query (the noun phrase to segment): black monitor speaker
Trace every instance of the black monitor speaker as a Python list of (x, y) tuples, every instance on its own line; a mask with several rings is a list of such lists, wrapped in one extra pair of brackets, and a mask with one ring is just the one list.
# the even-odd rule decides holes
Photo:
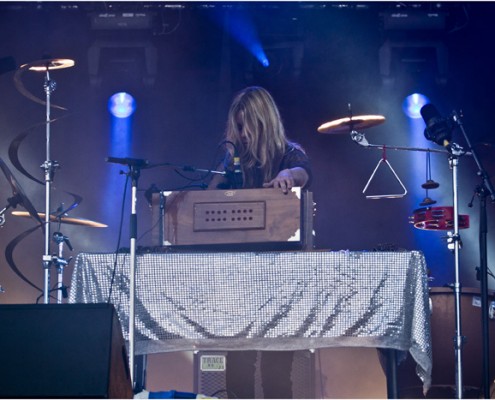
[(19, 304), (17, 305), (0, 305), (0, 398), (133, 398), (133, 393), (128, 364), (128, 358), (120, 324), (112, 304)]

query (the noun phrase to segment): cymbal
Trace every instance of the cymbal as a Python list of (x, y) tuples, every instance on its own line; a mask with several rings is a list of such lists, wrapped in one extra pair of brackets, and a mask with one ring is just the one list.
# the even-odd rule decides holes
[(339, 119), (325, 123), (318, 127), (318, 132), (328, 134), (335, 134), (348, 133), (352, 130), (359, 130), (369, 128), (380, 124), (385, 122), (385, 117), (380, 115), (363, 115), (359, 116), (349, 117)]
[(47, 70), (54, 70), (68, 68), (74, 66), (75, 64), (74, 60), (68, 59), (46, 59), (44, 60), (39, 60), (22, 65), (20, 68), (24, 70), (27, 69), (38, 72), (43, 72)]
[[(64, 216), (58, 217), (57, 215), (51, 214), (50, 219), (51, 222), (58, 222), (76, 225), (81, 225), (90, 227), (103, 228), (107, 227), (107, 225), (97, 222), (86, 219), (73, 217)], [(27, 212), (23, 211), (12, 211), (12, 215), (17, 216), (24, 217), (28, 217), (31, 215)], [(45, 213), (38, 213), (38, 216), (44, 221), (45, 217)]]
[[(29, 99), (39, 104), (46, 105), (45, 101), (37, 97), (26, 89), (22, 80), (22, 76), (26, 71), (45, 72), (48, 70), (53, 70), (67, 68), (74, 66), (75, 64), (74, 60), (68, 59), (43, 59), (24, 64), (20, 66), (14, 75), (14, 80), (15, 86), (20, 93)], [(67, 109), (58, 105), (51, 103), (49, 107), (60, 109), (66, 111)]]

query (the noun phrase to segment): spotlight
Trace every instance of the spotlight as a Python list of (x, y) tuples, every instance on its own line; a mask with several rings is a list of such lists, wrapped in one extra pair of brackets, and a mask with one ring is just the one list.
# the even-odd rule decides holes
[(253, 43), (251, 46), (250, 51), (264, 68), (268, 68), (270, 66), (270, 62), (265, 52), (260, 43)]
[(266, 59), (266, 55), (261, 61), (262, 66), (266, 68), (268, 68), (270, 66), (270, 62), (269, 61), (267, 57)]
[(409, 118), (416, 119), (421, 118), (421, 114), (420, 111), (423, 106), (429, 102), (428, 98), (421, 94), (417, 93), (413, 93), (405, 98), (402, 106), (404, 112)]
[(114, 117), (119, 118), (126, 118), (130, 116), (134, 113), (135, 109), (135, 101), (133, 97), (129, 94), (124, 92), (119, 92), (111, 96), (108, 102), (108, 108), (110, 112)]

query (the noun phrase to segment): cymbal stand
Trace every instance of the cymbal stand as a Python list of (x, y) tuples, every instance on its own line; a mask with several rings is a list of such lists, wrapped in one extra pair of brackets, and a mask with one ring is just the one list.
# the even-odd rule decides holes
[(70, 242), (68, 237), (57, 231), (53, 233), (53, 241), (57, 244), (58, 248), (58, 255), (52, 257), (52, 261), (57, 269), (57, 303), (62, 305), (63, 298), (67, 298), (67, 288), (63, 282), (63, 277), (64, 267), (68, 265), (72, 259), (72, 257), (66, 260), (63, 256), (63, 250), (65, 243), (72, 252), (73, 248)]
[(461, 399), (463, 395), (462, 351), (464, 340), (461, 331), (461, 289), (460, 280), (459, 253), (461, 242), (459, 231), (458, 194), (458, 165), (459, 157), (465, 154), (463, 148), (452, 142), (449, 146), (449, 165), (452, 171), (453, 202), (454, 222), (454, 230), (449, 239), (449, 249), (453, 246), (454, 254), (454, 268), (455, 278), (453, 286), (455, 302), (455, 335), (454, 339), (455, 361), (455, 372), (456, 398)]
[(52, 263), (52, 256), (50, 252), (50, 217), (51, 195), (51, 186), (55, 169), (59, 167), (58, 162), (51, 160), (50, 147), (50, 112), (51, 106), (50, 102), (51, 94), (56, 88), (56, 82), (50, 79), (49, 66), (47, 63), (44, 83), (44, 87), (46, 98), (46, 161), (40, 166), (44, 170), (45, 182), (45, 218), (44, 222), (45, 226), (44, 249), (44, 254), (42, 259), (44, 271), (44, 291), (43, 295), (45, 304), (49, 304), (50, 300), (49, 294), (50, 288), (50, 270)]

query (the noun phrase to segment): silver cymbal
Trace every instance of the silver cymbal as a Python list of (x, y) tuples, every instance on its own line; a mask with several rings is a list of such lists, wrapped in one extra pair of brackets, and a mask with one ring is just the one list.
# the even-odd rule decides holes
[(43, 72), (47, 70), (55, 70), (73, 67), (75, 65), (75, 61), (70, 59), (47, 59), (43, 60), (39, 60), (35, 61), (25, 64), (21, 65), (20, 69), (27, 69), (33, 71), (39, 72)]

